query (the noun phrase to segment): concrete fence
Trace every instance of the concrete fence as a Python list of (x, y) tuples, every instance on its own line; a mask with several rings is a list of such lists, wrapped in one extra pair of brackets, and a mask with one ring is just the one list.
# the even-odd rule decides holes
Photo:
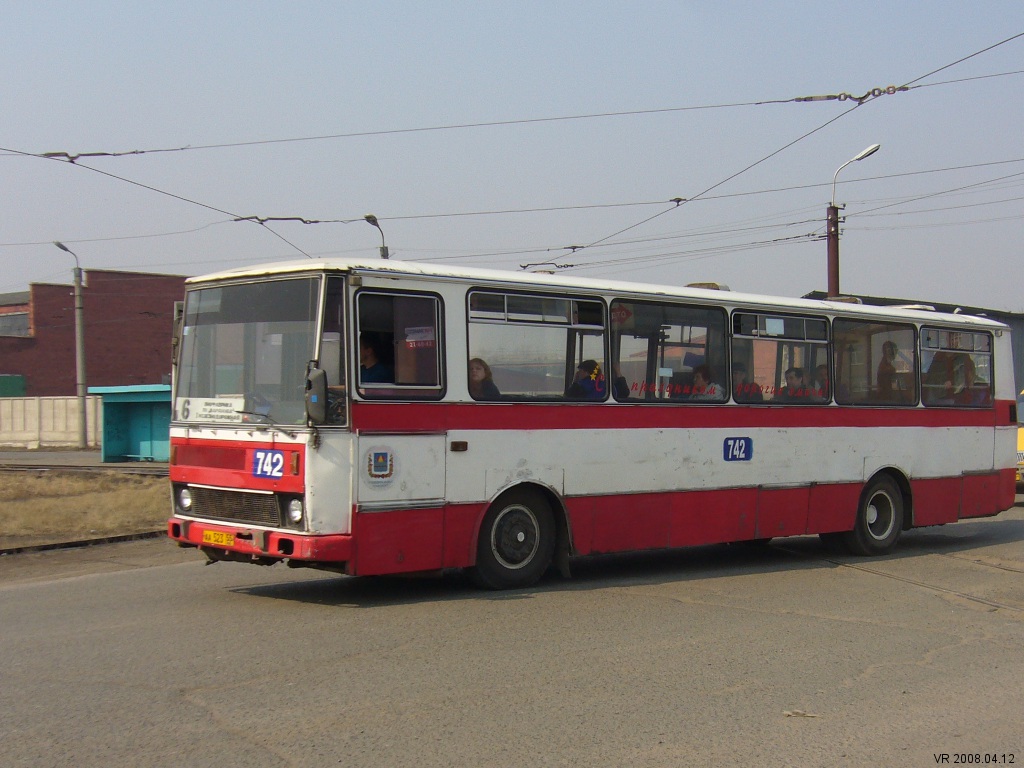
[[(77, 397), (25, 397), (21, 398), (0, 398), (0, 446), (35, 449), (45, 447), (76, 447), (78, 443), (79, 406)], [(87, 400), (87, 440), (90, 447), (100, 446), (100, 437), (103, 433), (102, 424), (102, 397), (88, 396)]]

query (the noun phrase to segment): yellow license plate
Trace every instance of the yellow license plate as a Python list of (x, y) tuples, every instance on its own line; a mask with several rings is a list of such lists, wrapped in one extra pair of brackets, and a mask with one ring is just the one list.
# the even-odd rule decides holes
[(234, 534), (217, 531), (211, 531), (207, 530), (203, 532), (202, 540), (204, 544), (210, 544), (220, 546), (233, 546), (235, 543), (235, 536)]

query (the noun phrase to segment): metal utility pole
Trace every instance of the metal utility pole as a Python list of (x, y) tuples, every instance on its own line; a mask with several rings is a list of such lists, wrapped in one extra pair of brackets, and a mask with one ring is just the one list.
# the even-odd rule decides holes
[(851, 163), (862, 160), (880, 150), (880, 144), (873, 144), (839, 167), (834, 175), (831, 202), (827, 208), (826, 219), (826, 229), (828, 268), (828, 288), (827, 297), (832, 298), (840, 295), (839, 276), (839, 209), (835, 202), (835, 192), (836, 182), (839, 172)]
[(86, 379), (84, 331), (84, 316), (82, 290), (82, 273), (77, 255), (61, 242), (55, 240), (54, 245), (73, 256), (75, 260), (74, 277), (74, 303), (76, 362), (76, 385), (79, 415), (78, 424), (78, 447), (83, 450), (88, 449)]
[(826, 220), (827, 250), (827, 297), (832, 298), (840, 295), (839, 290), (839, 209), (833, 202), (827, 207)]

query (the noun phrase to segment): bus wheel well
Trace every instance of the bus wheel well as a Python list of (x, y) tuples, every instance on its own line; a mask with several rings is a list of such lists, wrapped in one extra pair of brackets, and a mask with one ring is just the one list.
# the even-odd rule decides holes
[(552, 504), (548, 493), (534, 484), (519, 484), (504, 491), (489, 505), (481, 521), (478, 535), (475, 563), (468, 571), (471, 580), (481, 587), (494, 590), (526, 588), (532, 585), (544, 575), (554, 561), (559, 536), (558, 532), (560, 513)]
[(895, 483), (901, 494), (904, 505), (904, 512), (902, 530), (910, 530), (913, 526), (913, 521), (914, 513), (912, 492), (909, 480), (903, 472), (892, 467), (888, 467), (877, 472), (872, 476), (871, 480), (884, 476), (888, 477)]
[(505, 490), (501, 495), (515, 489), (530, 489), (542, 495), (550, 506), (554, 519), (556, 531), (556, 539), (553, 563), (563, 577), (570, 578), (569, 557), (572, 551), (572, 538), (567, 511), (562, 497), (546, 485), (535, 483), (521, 483)]

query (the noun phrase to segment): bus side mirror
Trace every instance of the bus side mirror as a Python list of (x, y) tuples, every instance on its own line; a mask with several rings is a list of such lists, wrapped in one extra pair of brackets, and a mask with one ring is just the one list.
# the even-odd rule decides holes
[(319, 425), (325, 423), (327, 418), (327, 376), (325, 370), (318, 368), (310, 368), (307, 374), (305, 388), (305, 404), (307, 419), (314, 425)]

